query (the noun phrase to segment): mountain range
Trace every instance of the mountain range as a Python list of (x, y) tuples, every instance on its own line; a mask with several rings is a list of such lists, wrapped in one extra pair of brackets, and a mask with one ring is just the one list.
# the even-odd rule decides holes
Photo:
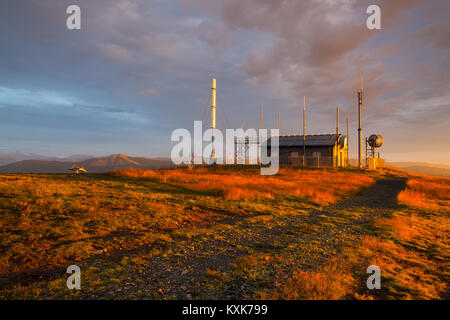
[[(169, 158), (157, 158), (133, 157), (122, 154), (117, 154), (104, 157), (95, 157), (87, 155), (75, 155), (63, 158), (53, 157), (47, 157), (34, 154), (12, 153), (6, 154), (0, 152), (0, 173), (68, 173), (71, 166), (81, 166), (93, 173), (101, 173), (116, 170), (130, 168), (153, 169), (174, 167), (175, 166)], [(394, 167), (417, 173), (438, 176), (445, 176), (450, 177), (450, 166), (442, 164), (433, 164), (421, 162), (387, 162), (388, 165)], [(350, 165), (356, 165), (357, 161), (354, 159), (350, 159)]]
[(72, 165), (84, 167), (88, 172), (95, 173), (102, 173), (110, 171), (129, 168), (152, 169), (175, 167), (170, 158), (156, 158), (132, 157), (122, 154), (116, 154), (105, 157), (90, 158), (81, 160), (79, 160), (75, 157), (63, 158), (56, 158), (59, 160), (47, 159), (28, 159), (10, 163), (0, 167), (0, 173), (68, 173)]
[(12, 163), (25, 160), (43, 160), (56, 161), (71, 162), (82, 161), (87, 159), (94, 158), (94, 156), (81, 154), (79, 155), (72, 155), (68, 157), (54, 157), (44, 156), (37, 154), (33, 153), (11, 152), (8, 153), (4, 152), (0, 152), (0, 166), (3, 166)]
[(435, 164), (420, 162), (388, 162), (387, 164), (390, 166), (399, 168), (407, 171), (435, 176), (443, 176), (450, 177), (450, 166), (443, 164)]
[[(450, 177), (450, 165), (442, 164), (438, 164), (422, 162), (387, 162), (386, 165), (397, 168), (416, 173), (429, 175), (436, 176), (441, 176)], [(358, 166), (358, 159), (349, 159), (349, 164), (353, 166)]]

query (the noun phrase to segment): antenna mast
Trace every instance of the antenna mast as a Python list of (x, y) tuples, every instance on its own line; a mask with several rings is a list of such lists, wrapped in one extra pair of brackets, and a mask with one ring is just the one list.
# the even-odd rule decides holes
[(215, 163), (216, 157), (214, 145), (214, 130), (216, 127), (216, 80), (214, 77), (211, 81), (211, 119), (212, 139), (212, 149), (211, 156), (213, 163)]
[(278, 129), (280, 133), (280, 112), (278, 112)]
[(261, 104), (261, 129), (263, 129), (263, 107)]
[(348, 167), (349, 163), (349, 120), (347, 117), (347, 164), (346, 164)]
[(363, 79), (361, 76), (361, 88), (359, 92), (358, 90), (358, 168), (362, 170), (362, 137), (361, 118), (361, 112), (363, 96)]
[(336, 167), (338, 167), (340, 166), (339, 159), (340, 158), (339, 155), (340, 154), (339, 151), (339, 107), (337, 107), (336, 112), (336, 133), (337, 137), (336, 144)]
[(304, 100), (303, 117), (303, 146), (304, 144), (303, 153), (303, 157), (302, 161), (303, 167), (305, 166), (305, 162), (306, 144), (306, 96), (304, 96)]
[(337, 111), (336, 126), (336, 134), (339, 135), (339, 107), (337, 107)]

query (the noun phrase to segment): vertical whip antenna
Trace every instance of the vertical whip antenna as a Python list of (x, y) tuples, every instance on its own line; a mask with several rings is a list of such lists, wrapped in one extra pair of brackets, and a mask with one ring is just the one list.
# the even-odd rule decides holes
[(337, 106), (337, 112), (336, 117), (337, 115), (336, 122), (336, 134), (339, 135), (339, 106)]
[(263, 106), (261, 103), (261, 129), (263, 129)]
[(339, 154), (340, 156), (339, 147), (339, 108), (337, 105), (336, 112), (336, 133), (337, 137), (336, 144), (336, 167), (340, 166), (340, 159)]
[(278, 112), (278, 129), (280, 132), (280, 112)]
[(347, 164), (346, 164), (348, 167), (349, 163), (349, 120), (348, 116), (346, 120), (347, 124)]
[(306, 96), (304, 96), (304, 100), (303, 117), (303, 135), (305, 139), (306, 129), (306, 117), (305, 119), (306, 115)]
[(362, 170), (362, 137), (361, 118), (361, 112), (363, 97), (363, 79), (361, 76), (361, 88), (359, 92), (358, 90), (358, 168)]
[(212, 135), (212, 148), (211, 157), (213, 161), (215, 161), (216, 153), (215, 155), (214, 140), (214, 130), (216, 127), (216, 80), (214, 77), (211, 81), (211, 123)]
[(303, 168), (305, 165), (306, 145), (306, 96), (304, 96), (304, 100), (303, 117), (303, 155), (302, 162)]

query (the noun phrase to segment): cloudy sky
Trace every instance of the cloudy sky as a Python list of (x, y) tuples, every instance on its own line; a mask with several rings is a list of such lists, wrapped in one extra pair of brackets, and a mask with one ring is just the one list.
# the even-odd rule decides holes
[[(217, 77), (218, 128), (259, 127), (259, 107), (264, 105), (264, 127), (276, 127), (276, 112), (281, 112), (281, 134), (298, 134), (304, 94), (307, 101), (307, 133), (329, 133), (335, 131), (335, 107), (341, 108), (341, 128), (345, 129), (345, 118), (350, 118), (350, 140), (351, 156), (356, 158), (357, 118), (356, 93), (363, 75), (365, 94), (363, 117), (364, 136), (374, 133), (382, 134), (386, 143), (380, 150), (386, 159), (393, 161), (422, 161), (450, 164), (450, 36), (450, 1), (377, 0), (315, 0), (152, 0), (97, 0), (93, 1), (59, 0), (1, 0), (0, 5), (0, 152), (22, 152), (58, 156), (77, 154), (106, 155), (116, 153), (145, 156), (169, 156), (173, 144), (169, 137), (175, 128), (193, 129), (193, 120), (208, 120), (210, 77)], [(66, 9), (71, 3), (81, 6), (81, 30), (68, 30)], [(381, 30), (366, 29), (367, 8), (372, 3), (381, 7)]]

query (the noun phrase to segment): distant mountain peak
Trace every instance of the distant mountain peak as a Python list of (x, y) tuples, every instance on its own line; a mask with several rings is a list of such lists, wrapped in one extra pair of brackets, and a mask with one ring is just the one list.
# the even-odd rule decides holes
[(118, 153), (120, 154), (114, 154), (109, 157), (114, 158), (120, 158), (124, 159), (129, 160), (129, 156), (128, 156), (124, 154)]

